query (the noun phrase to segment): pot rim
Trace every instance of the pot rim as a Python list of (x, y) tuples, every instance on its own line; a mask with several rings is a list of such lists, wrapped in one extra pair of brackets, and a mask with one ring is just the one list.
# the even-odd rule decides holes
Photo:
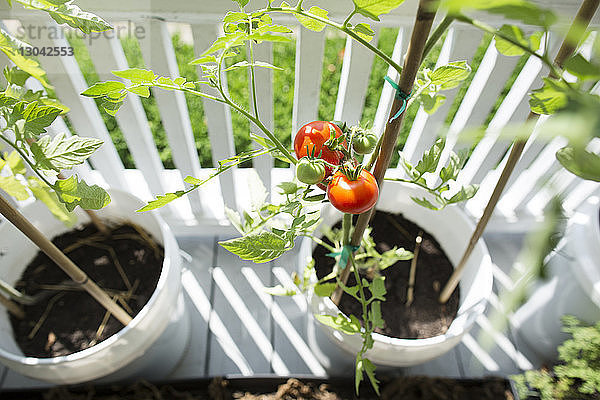
[[(483, 297), (465, 309), (461, 309), (460, 305), (456, 316), (455, 316), (446, 333), (427, 338), (417, 339), (397, 338), (374, 332), (372, 335), (374, 340), (383, 344), (413, 348), (426, 347), (433, 346), (464, 335), (470, 328), (474, 322), (474, 320), (467, 324), (467, 314), (476, 308), (480, 308), (483, 314), (490, 295)], [(481, 291), (485, 293), (492, 293), (493, 285), (492, 260), (483, 238), (480, 238), (475, 247), (475, 250), (479, 249), (483, 255), (479, 269), (479, 271), (487, 270), (489, 273), (481, 279), (485, 279), (485, 287), (481, 287)], [(469, 230), (471, 234), (475, 228), (475, 223), (467, 216), (466, 212), (457, 205), (450, 205), (445, 208), (446, 212), (450, 211), (456, 214)], [(386, 182), (388, 186), (397, 185), (416, 192), (425, 194), (427, 193), (423, 190), (401, 182)], [(328, 309), (334, 309), (343, 314), (339, 308), (333, 303), (329, 297), (324, 298), (319, 297), (320, 301), (324, 302)], [(312, 289), (309, 290), (309, 300), (314, 294)], [(462, 326), (454, 325), (458, 321), (462, 321)], [(442, 247), (444, 247), (441, 240), (435, 237)], [(310, 237), (305, 239), (310, 242)]]
[[(161, 273), (155, 289), (152, 295), (144, 306), (137, 314), (130, 323), (108, 338), (89, 348), (66, 355), (55, 357), (39, 358), (16, 354), (9, 352), (0, 346), (0, 356), (22, 364), (41, 366), (47, 365), (48, 366), (71, 362), (85, 358), (102, 351), (110, 346), (131, 330), (136, 328), (140, 321), (145, 318), (154, 304), (157, 300), (158, 294), (167, 283), (167, 277), (169, 272), (172, 267), (170, 259), (166, 255), (167, 253), (165, 249)], [(168, 246), (170, 229), (164, 220), (154, 211), (150, 211), (151, 216), (159, 226), (161, 237), (155, 239), (162, 242), (164, 247)], [(127, 198), (127, 200), (142, 206), (143, 202), (137, 197), (130, 193), (120, 190), (111, 188), (107, 190), (111, 195), (116, 193), (120, 196)], [(24, 212), (30, 207), (39, 206), (38, 200), (22, 208)]]

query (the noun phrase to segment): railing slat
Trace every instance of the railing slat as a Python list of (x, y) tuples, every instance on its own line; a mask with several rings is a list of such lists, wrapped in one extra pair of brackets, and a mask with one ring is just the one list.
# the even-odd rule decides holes
[[(373, 62), (374, 54), (366, 48), (349, 37), (347, 37), (341, 74), (334, 115), (334, 120), (347, 122), (349, 126), (359, 124), (361, 117), (369, 81), (367, 78), (371, 72), (371, 67)], [(376, 43), (379, 35), (379, 30), (377, 30), (371, 42)]]
[(437, 172), (445, 165), (452, 150), (457, 151), (470, 147), (470, 143), (458, 143), (460, 132), (471, 127), (479, 126), (483, 123), (496, 101), (507, 80), (511, 76), (519, 58), (501, 56), (495, 47), (495, 42), (493, 39), (488, 47), (471, 83), (448, 130), (445, 147), (441, 156)]
[[(230, 108), (226, 105), (206, 99), (202, 99), (204, 113), (207, 123), (208, 134), (211, 145), (213, 164), (216, 168), (219, 160), (231, 157), (235, 155), (235, 149)], [(217, 33), (217, 26), (214, 24), (195, 24), (191, 26), (194, 43), (194, 51), (197, 56), (208, 48), (214, 39)], [(225, 205), (232, 209), (237, 209), (234, 168), (220, 175), (219, 180), (221, 192)], [(202, 90), (211, 95), (220, 96), (215, 88), (205, 87)], [(227, 92), (227, 78), (224, 72), (221, 78), (225, 89)], [(202, 72), (200, 67), (198, 67), (198, 75), (201, 76)]]
[[(118, 124), (123, 134), (136, 166), (142, 173), (153, 195), (166, 193), (165, 185), (162, 179), (163, 164), (160, 159), (140, 98), (135, 95), (129, 95), (115, 116)], [(114, 36), (109, 37), (101, 36), (88, 44), (89, 53), (101, 81), (108, 80), (122, 80), (125, 84), (130, 83), (113, 75), (110, 71), (121, 70), (129, 68), (122, 46), (118, 38)]]
[[(57, 95), (71, 110), (68, 115), (76, 130), (78, 135), (93, 137), (101, 140), (105, 143), (90, 157), (95, 168), (101, 172), (104, 178), (112, 187), (127, 190), (127, 186), (123, 176), (123, 165), (113, 144), (105, 125), (93, 99), (81, 96), (80, 93), (86, 89), (87, 85), (74, 57), (70, 56), (60, 57), (39, 57), (43, 67), (46, 71), (48, 78), (54, 86)], [(53, 40), (49, 35), (41, 35), (41, 37), (32, 40), (32, 44), (39, 47), (46, 46), (71, 47), (65, 37), (59, 37)], [(23, 19), (23, 23), (28, 23), (34, 26), (47, 26), (49, 32), (53, 30), (60, 31), (58, 25), (52, 21), (33, 19)]]
[(294, 99), (292, 122), (292, 143), (298, 129), (304, 124), (317, 119), (318, 114), (319, 98), (322, 74), (323, 54), (325, 39), (324, 32), (315, 32), (302, 27), (297, 32), (295, 68)]
[[(273, 74), (272, 69), (257, 67), (255, 71), (256, 87), (257, 107), (260, 119), (268, 130), (273, 131), (274, 126), (273, 81)], [(271, 183), (271, 171), (273, 167), (273, 159), (270, 155), (266, 155), (253, 159), (253, 165), (266, 188), (270, 193)], [(254, 52), (255, 60), (265, 62), (272, 64), (273, 57), (272, 44), (268, 42), (264, 42), (254, 47)], [(264, 136), (261, 130), (253, 124), (251, 124), (251, 132), (259, 136)], [(261, 148), (261, 146), (255, 143), (254, 148)], [(254, 111), (252, 105), (251, 110)]]
[[(425, 150), (429, 148), (435, 141), (439, 134), (451, 106), (458, 91), (458, 87), (442, 92), (446, 99), (444, 102), (433, 115), (429, 115), (420, 107), (403, 151), (404, 155), (409, 161), (414, 162), (418, 161)], [(482, 39), (482, 35), (479, 31), (471, 29), (455, 29), (448, 30), (448, 34), (436, 63), (436, 67), (446, 64), (448, 62), (466, 60), (470, 63), (473, 56)]]
[[(196, 148), (184, 93), (177, 91), (168, 91), (160, 89), (153, 89), (152, 92), (156, 100), (172, 154), (175, 166), (183, 176), (191, 175), (196, 177), (200, 176), (200, 163)], [(146, 65), (151, 67), (155, 73), (169, 77), (178, 77), (179, 73), (171, 38), (165, 21), (150, 18), (142, 23), (145, 28), (146, 35), (139, 39), (143, 57)], [(202, 215), (208, 207), (202, 203), (201, 192), (197, 190), (190, 193), (187, 197), (191, 203), (193, 212)]]
[[(388, 120), (391, 107), (395, 94), (395, 90), (391, 85), (382, 83), (383, 86), (373, 124), (373, 129), (379, 137), (382, 134)], [(401, 65), (403, 55), (408, 46), (410, 35), (407, 27), (401, 27), (398, 32), (395, 43), (392, 55), (392, 59)], [(397, 83), (398, 77), (398, 73), (393, 67), (389, 67), (386, 74)]]

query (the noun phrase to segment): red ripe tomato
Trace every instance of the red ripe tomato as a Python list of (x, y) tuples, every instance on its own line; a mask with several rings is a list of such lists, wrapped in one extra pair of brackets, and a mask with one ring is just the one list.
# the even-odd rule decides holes
[(327, 188), (327, 196), (332, 205), (337, 209), (345, 213), (356, 214), (362, 213), (372, 208), (377, 201), (379, 193), (378, 185), (374, 176), (368, 171), (362, 170), (357, 180), (352, 180), (346, 176), (343, 172), (339, 171), (334, 174)]
[[(335, 130), (335, 136), (338, 137), (343, 133), (337, 125), (324, 121), (313, 121), (302, 126), (297, 133), (294, 140), (294, 149), (298, 160), (313, 153), (313, 147), (315, 156), (318, 157), (321, 152), (321, 158), (327, 162), (338, 166), (344, 156), (340, 151), (333, 151), (323, 145), (330, 137), (330, 127)], [(326, 167), (327, 176), (331, 175), (331, 167)]]

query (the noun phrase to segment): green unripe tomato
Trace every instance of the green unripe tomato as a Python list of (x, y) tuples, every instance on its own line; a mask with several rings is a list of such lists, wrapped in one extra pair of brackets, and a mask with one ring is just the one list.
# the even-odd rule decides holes
[(353, 147), (354, 151), (358, 154), (367, 154), (371, 153), (374, 149), (377, 143), (378, 139), (376, 135), (369, 133), (365, 134), (359, 134), (353, 138)]
[(299, 181), (308, 184), (317, 184), (323, 181), (324, 177), (325, 179), (326, 172), (324, 163), (318, 159), (310, 159), (307, 157), (302, 157), (296, 166), (296, 176)]

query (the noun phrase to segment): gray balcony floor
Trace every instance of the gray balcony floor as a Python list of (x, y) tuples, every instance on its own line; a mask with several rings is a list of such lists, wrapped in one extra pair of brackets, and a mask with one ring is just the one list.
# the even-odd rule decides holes
[[(324, 375), (325, 371), (310, 350), (304, 338), (306, 315), (306, 304), (301, 296), (273, 298), (262, 291), (263, 286), (290, 285), (289, 273), (297, 268), (295, 254), (289, 254), (268, 264), (257, 265), (240, 260), (216, 244), (219, 237), (179, 238), (180, 248), (192, 257), (185, 264), (183, 284), (192, 319), (191, 341), (185, 357), (168, 379), (180, 379), (224, 375)], [(400, 374), (457, 377), (476, 377), (488, 375), (507, 375), (538, 366), (542, 363), (507, 327), (502, 332), (494, 331), (486, 316), (479, 319), (470, 333), (465, 336), (460, 344), (442, 357), (418, 366), (391, 371)], [(509, 281), (507, 276), (521, 247), (522, 238), (519, 234), (489, 233), (484, 236), (495, 265), (494, 291)], [(47, 384), (24, 377), (0, 365), (0, 391), (19, 388), (47, 386)], [(491, 333), (494, 340), (491, 348), (480, 345), (484, 333)], [(498, 299), (493, 297), (486, 312), (489, 316), (498, 305)], [(353, 371), (339, 371), (350, 376)]]

